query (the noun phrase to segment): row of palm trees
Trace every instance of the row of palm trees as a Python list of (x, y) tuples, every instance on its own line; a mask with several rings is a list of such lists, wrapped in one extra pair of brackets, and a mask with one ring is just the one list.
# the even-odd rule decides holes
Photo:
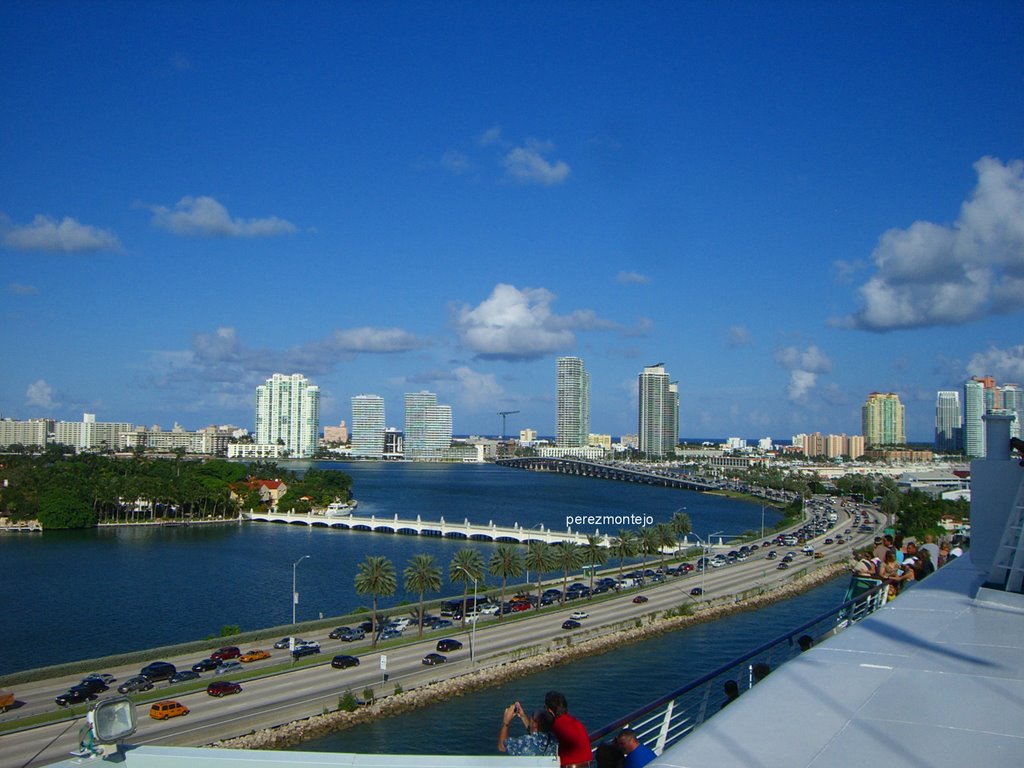
[[(484, 556), (479, 550), (467, 547), (457, 550), (448, 565), (448, 582), (463, 586), (463, 605), (465, 605), (471, 583), (485, 582), (485, 574), (500, 579), (500, 605), (504, 605), (509, 580), (536, 573), (537, 604), (540, 608), (544, 574), (561, 571), (563, 579), (562, 593), (566, 591), (570, 573), (586, 566), (590, 573), (590, 588), (593, 593), (595, 569), (606, 563), (609, 555), (618, 557), (621, 576), (626, 558), (642, 555), (645, 569), (648, 556), (661, 554), (663, 565), (666, 549), (678, 548), (680, 539), (692, 530), (688, 514), (677, 512), (669, 522), (637, 531), (621, 529), (608, 548), (597, 534), (587, 535), (585, 543), (565, 542), (552, 544), (534, 540), (525, 544), (501, 543), (496, 546), (485, 566)], [(398, 584), (395, 566), (386, 556), (368, 555), (357, 567), (354, 584), (357, 594), (370, 596), (375, 646), (377, 639), (377, 602), (379, 597), (388, 597), (395, 593)], [(402, 573), (406, 592), (418, 594), (418, 617), (424, 616), (425, 595), (440, 592), (442, 584), (442, 568), (432, 554), (415, 554)], [(419, 621), (419, 636), (423, 634), (423, 623)], [(464, 610), (462, 618), (463, 627), (466, 619)]]

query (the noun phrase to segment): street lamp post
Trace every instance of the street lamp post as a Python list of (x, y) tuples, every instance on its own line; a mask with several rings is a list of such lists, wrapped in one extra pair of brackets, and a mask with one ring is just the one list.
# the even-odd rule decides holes
[[(705, 590), (706, 578), (706, 573), (709, 562), (708, 556), (711, 546), (711, 538), (716, 535), (721, 535), (723, 531), (719, 531), (707, 535), (702, 543), (704, 551), (704, 563), (701, 569), (701, 596), (706, 600)], [(698, 541), (701, 541), (699, 535), (694, 534)]]
[[(471, 628), (470, 644), (471, 664), (475, 664), (475, 635), (477, 622), (479, 618), (479, 614), (477, 600), (477, 578), (462, 566), (456, 566), (456, 569), (465, 573), (473, 582), (473, 592), (474, 616)], [(462, 609), (465, 611), (465, 604)]]
[(292, 607), (292, 620), (293, 626), (296, 622), (296, 609), (299, 598), (296, 581), (297, 579), (297, 567), (303, 560), (312, 557), (307, 554), (299, 558), (293, 565)]

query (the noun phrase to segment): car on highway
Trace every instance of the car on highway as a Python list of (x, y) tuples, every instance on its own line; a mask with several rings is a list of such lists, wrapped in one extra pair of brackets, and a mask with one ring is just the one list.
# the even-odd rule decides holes
[(188, 670), (181, 670), (175, 673), (168, 681), (170, 684), (174, 684), (199, 679), (201, 674), (190, 669)]
[(782, 570), (787, 569), (791, 566), (785, 560), (781, 562), (776, 566), (778, 570)]
[(210, 658), (225, 661), (231, 659), (236, 659), (241, 656), (241, 650), (236, 646), (226, 646), (218, 649), (211, 654)]
[(109, 685), (98, 677), (88, 676), (81, 680), (78, 686), (88, 688), (96, 693), (100, 693), (109, 690)]
[(339, 639), (343, 642), (351, 642), (365, 639), (365, 632), (360, 628), (353, 628), (341, 635)]
[(141, 675), (132, 677), (124, 681), (118, 688), (118, 692), (123, 694), (148, 691), (153, 688), (153, 682), (147, 677)]
[(238, 661), (245, 663), (249, 663), (270, 658), (271, 654), (267, 651), (262, 649), (251, 649), (240, 656)]
[(243, 665), (238, 660), (229, 660), (222, 663), (218, 668), (214, 670), (214, 675), (217, 676), (238, 672), (244, 669)]
[(103, 685), (107, 686), (116, 681), (116, 677), (108, 673), (95, 673), (95, 672), (87, 675), (83, 680), (99, 680)]
[(453, 627), (454, 623), (448, 619), (440, 619), (434, 623), (433, 627), (434, 629), (449, 628)]
[(703, 595), (703, 589), (700, 587), (695, 587), (690, 590), (690, 596), (699, 596)]
[(282, 649), (289, 648), (292, 644), (292, 640), (294, 640), (294, 645), (298, 646), (306, 641), (299, 638), (285, 637), (273, 644), (273, 648), (278, 649)]
[(382, 631), (379, 636), (379, 640), (387, 640), (394, 639), (402, 637), (402, 631), (398, 629), (394, 628), (389, 628)]
[(155, 702), (150, 708), (149, 715), (152, 719), (161, 720), (166, 720), (175, 717), (187, 715), (190, 711), (187, 707), (175, 700), (166, 700)]
[(329, 634), (328, 637), (331, 639), (342, 639), (344, 635), (352, 631), (351, 627), (345, 626), (334, 628)]
[(421, 664), (429, 666), (434, 666), (442, 664), (447, 661), (448, 658), (438, 653), (430, 653), (423, 657)]
[(211, 658), (206, 658), (192, 665), (191, 670), (197, 673), (205, 672), (215, 670), (223, 663), (219, 660)]
[(580, 621), (589, 618), (589, 613), (585, 611), (581, 610), (575, 610), (570, 615), (570, 619)]
[(446, 638), (438, 641), (436, 645), (436, 650), (442, 652), (449, 652), (462, 649), (463, 645), (462, 642), (451, 638)]
[(55, 703), (63, 707), (87, 701), (91, 701), (98, 698), (98, 693), (88, 686), (77, 685), (72, 687), (66, 692), (55, 697)]
[(297, 659), (305, 656), (319, 654), (320, 652), (320, 647), (318, 643), (309, 643), (297, 646), (296, 646), (292, 652), (293, 658)]
[(336, 655), (332, 660), (331, 665), (333, 668), (342, 669), (355, 666), (359, 666), (360, 660), (358, 657), (350, 655)]
[(648, 598), (642, 595), (638, 595), (633, 598), (632, 602), (638, 604), (642, 604), (648, 602)]
[(212, 681), (207, 687), (206, 691), (208, 695), (215, 697), (222, 697), (226, 695), (236, 694), (242, 691), (242, 686), (234, 681)]
[(158, 661), (149, 664), (141, 670), (139, 674), (154, 682), (168, 679), (176, 673), (176, 667), (168, 662)]
[(583, 625), (577, 620), (569, 619), (564, 621), (561, 625), (562, 629), (568, 630), (572, 630), (580, 628)]

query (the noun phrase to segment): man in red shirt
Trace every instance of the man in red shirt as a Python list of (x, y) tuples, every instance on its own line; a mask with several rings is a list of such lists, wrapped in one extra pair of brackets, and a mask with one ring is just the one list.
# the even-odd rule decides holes
[(561, 768), (589, 768), (592, 758), (589, 734), (581, 722), (569, 714), (565, 695), (556, 691), (549, 691), (545, 697), (545, 707), (554, 719), (552, 731), (558, 740), (558, 752)]

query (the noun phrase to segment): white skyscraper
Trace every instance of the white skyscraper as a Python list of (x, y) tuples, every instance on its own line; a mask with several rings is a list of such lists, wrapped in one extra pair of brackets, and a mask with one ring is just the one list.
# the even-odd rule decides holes
[(661, 456), (674, 453), (678, 441), (679, 419), (679, 405), (678, 384), (671, 382), (661, 362), (653, 366), (645, 367), (639, 377), (638, 393), (639, 407), (639, 450), (651, 456)]
[(1002, 408), (1013, 413), (1015, 418), (1011, 423), (1011, 437), (1022, 438), (1022, 426), (1021, 422), (1024, 417), (1024, 388), (1017, 384), (1013, 383), (1008, 383), (999, 387)]
[(451, 445), (452, 435), (452, 420), (451, 407), (447, 405), (438, 405), (435, 393), (423, 391), (418, 393), (406, 393), (405, 398), (405, 415), (404, 446), (406, 458), (414, 460), (438, 460), (443, 458)]
[(973, 378), (965, 382), (964, 387), (963, 443), (965, 454), (971, 458), (981, 458), (986, 455), (985, 436), (985, 429), (982, 417), (986, 411), (986, 389), (984, 381), (977, 378)]
[(301, 458), (313, 456), (316, 450), (319, 434), (319, 387), (310, 384), (306, 378), (300, 374), (285, 375), (276, 373), (264, 383), (256, 388), (256, 443), (263, 445), (282, 445), (291, 457)]
[(385, 411), (383, 398), (376, 395), (359, 395), (352, 398), (352, 422), (351, 455), (355, 457), (381, 459), (385, 450)]
[(963, 427), (959, 391), (938, 391), (936, 401), (935, 430), (935, 439), (934, 446), (937, 451), (946, 452), (956, 452), (962, 448), (962, 439)]
[(566, 448), (586, 447), (590, 429), (589, 420), (589, 375), (586, 371), (582, 359), (575, 357), (562, 357), (557, 359), (556, 378), (556, 446)]

